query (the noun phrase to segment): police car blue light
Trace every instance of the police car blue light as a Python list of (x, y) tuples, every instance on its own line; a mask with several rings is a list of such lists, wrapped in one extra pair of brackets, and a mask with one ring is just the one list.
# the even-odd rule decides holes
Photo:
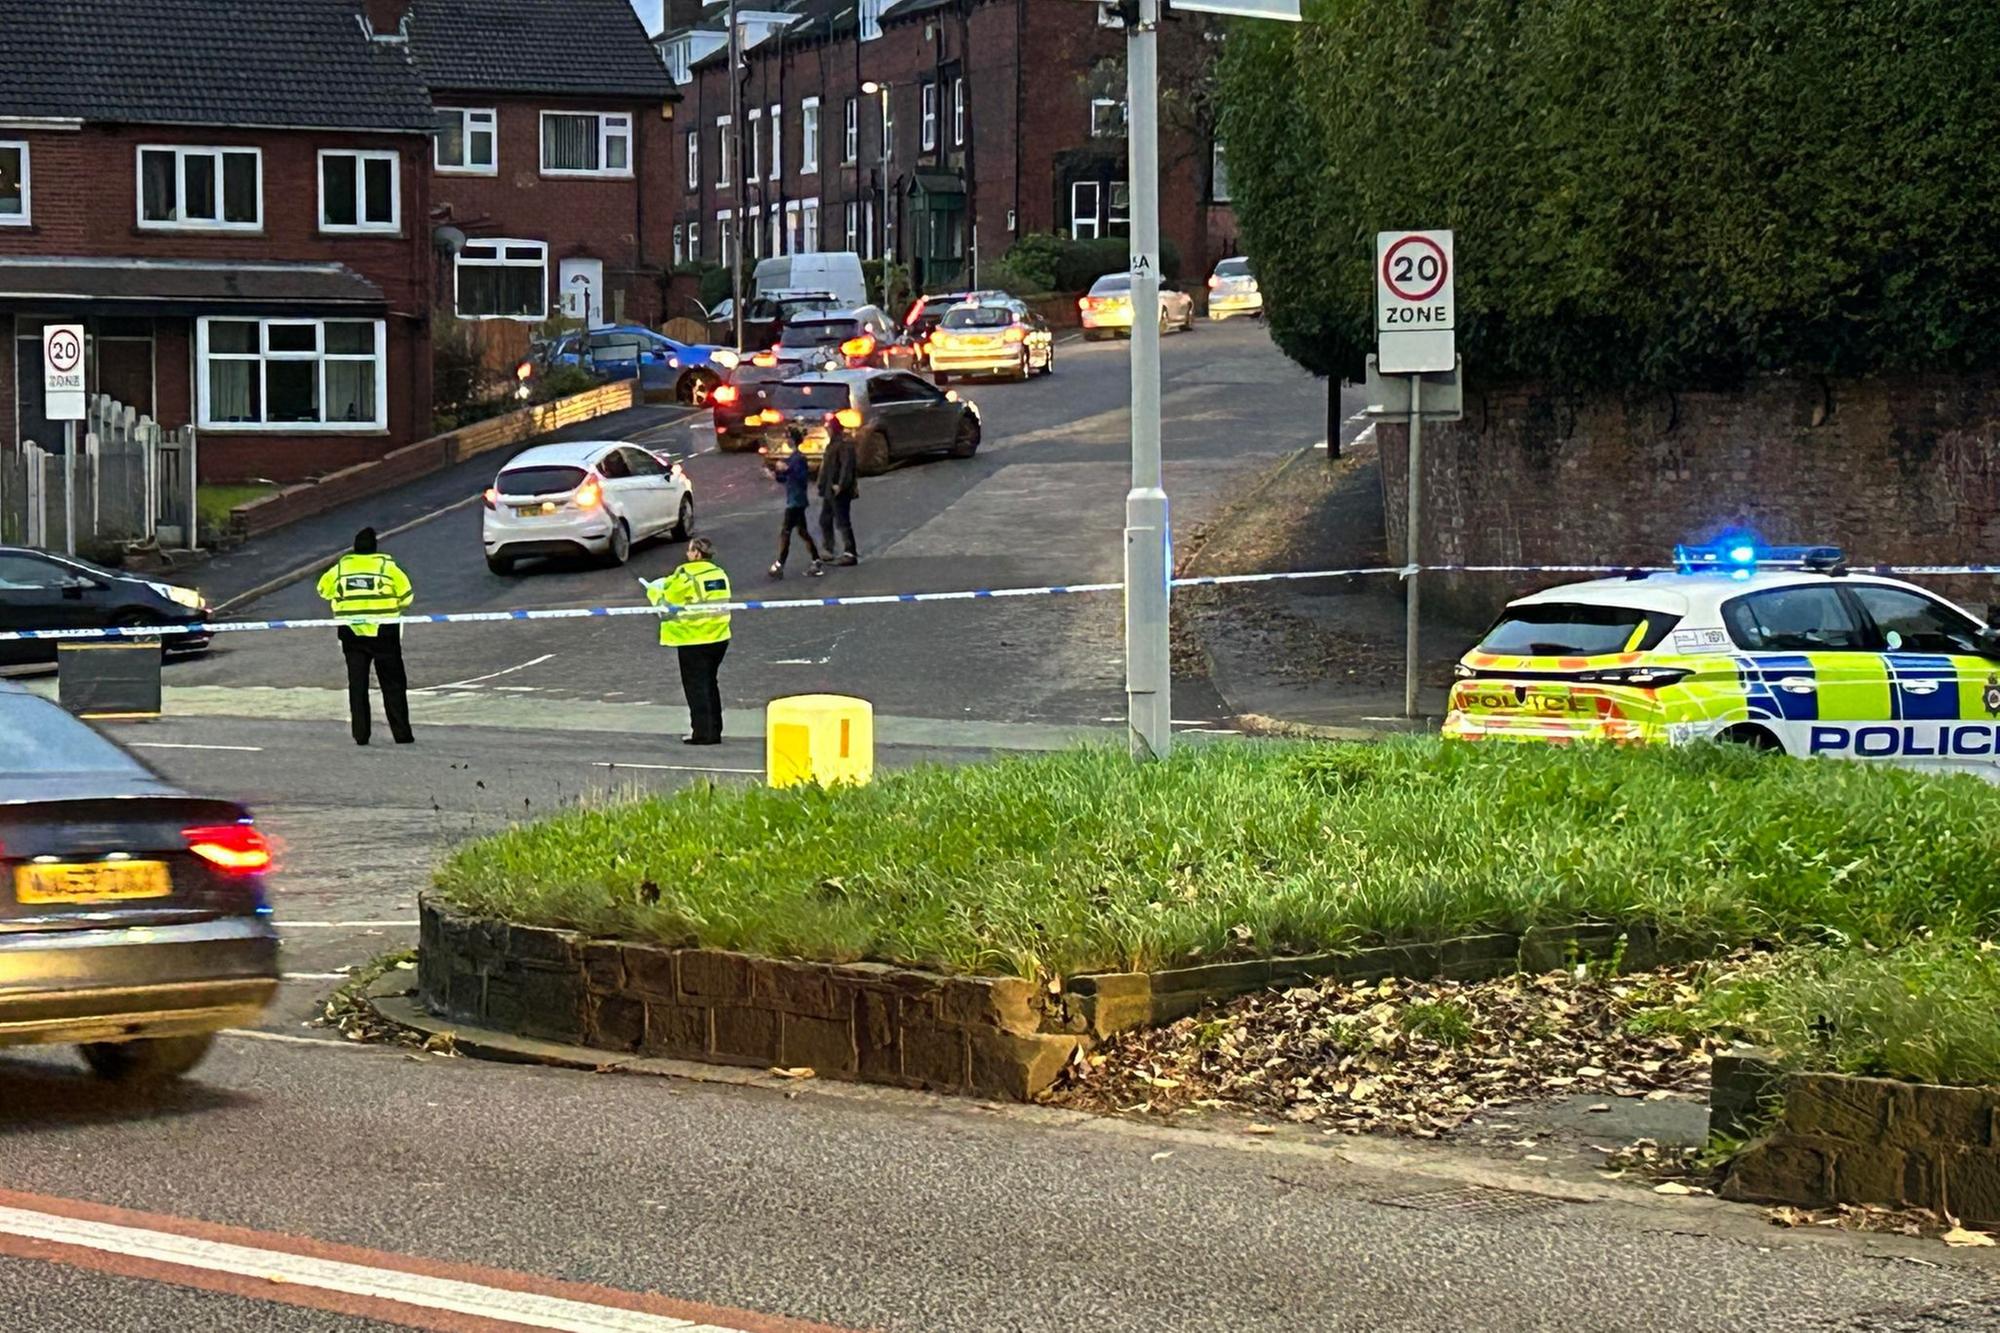
[(1840, 547), (1827, 545), (1764, 546), (1739, 538), (1706, 545), (1681, 544), (1674, 549), (1674, 567), (1678, 573), (1725, 572), (1738, 580), (1747, 579), (1760, 568), (1830, 571), (1840, 568), (1846, 560)]

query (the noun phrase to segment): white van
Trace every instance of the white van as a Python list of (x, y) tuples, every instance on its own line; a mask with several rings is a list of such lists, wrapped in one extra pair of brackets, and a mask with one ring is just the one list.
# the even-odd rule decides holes
[(851, 308), (868, 304), (869, 300), (860, 257), (855, 252), (820, 252), (775, 256), (758, 261), (753, 273), (753, 290), (758, 296), (779, 292), (830, 292), (843, 304)]

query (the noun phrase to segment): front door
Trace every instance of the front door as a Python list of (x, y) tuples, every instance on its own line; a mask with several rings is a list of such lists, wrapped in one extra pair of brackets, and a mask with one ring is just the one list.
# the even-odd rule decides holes
[(600, 259), (561, 259), (558, 274), (560, 299), (566, 317), (583, 320), (588, 328), (604, 327), (604, 266)]

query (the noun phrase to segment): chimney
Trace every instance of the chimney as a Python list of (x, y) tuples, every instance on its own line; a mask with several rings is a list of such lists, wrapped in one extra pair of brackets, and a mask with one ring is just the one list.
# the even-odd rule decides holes
[(403, 41), (406, 35), (403, 27), (411, 8), (411, 0), (361, 0), (362, 19), (364, 27), (373, 39), (385, 41)]

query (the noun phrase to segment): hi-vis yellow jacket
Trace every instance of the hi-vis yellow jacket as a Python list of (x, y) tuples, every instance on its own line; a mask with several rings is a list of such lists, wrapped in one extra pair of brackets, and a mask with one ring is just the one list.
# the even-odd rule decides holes
[(318, 595), (330, 603), (333, 614), (357, 635), (366, 637), (378, 634), (380, 620), (400, 615), (411, 606), (414, 594), (411, 582), (392, 557), (385, 554), (347, 554), (321, 576), (317, 586)]
[(681, 608), (678, 614), (661, 620), (658, 641), (665, 646), (689, 646), (726, 641), (731, 637), (730, 611), (701, 609), (703, 603), (728, 603), (731, 599), (731, 586), (727, 573), (719, 566), (703, 559), (684, 564), (666, 579), (645, 584), (650, 605)]

